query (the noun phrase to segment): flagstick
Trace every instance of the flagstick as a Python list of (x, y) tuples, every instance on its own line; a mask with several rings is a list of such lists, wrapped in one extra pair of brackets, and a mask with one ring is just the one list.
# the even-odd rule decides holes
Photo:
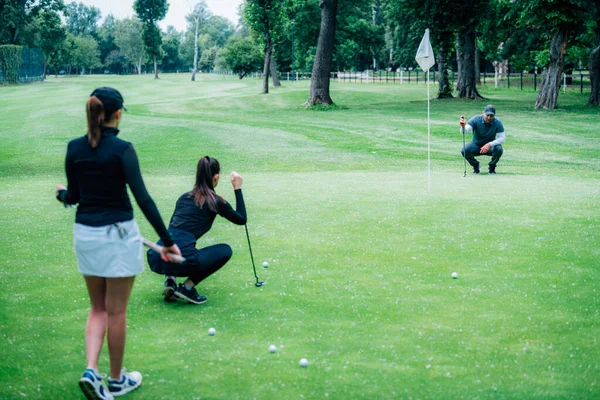
[(428, 92), (427, 90), (428, 110), (428, 194), (430, 194), (430, 141), (430, 89), (429, 80), (430, 74), (428, 69), (427, 74), (427, 84)]

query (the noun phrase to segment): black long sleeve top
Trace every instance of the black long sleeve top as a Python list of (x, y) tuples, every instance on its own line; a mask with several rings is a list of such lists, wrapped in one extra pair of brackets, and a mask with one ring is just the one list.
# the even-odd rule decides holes
[(184, 230), (191, 233), (195, 236), (196, 240), (210, 230), (217, 214), (238, 225), (244, 225), (247, 220), (245, 205), (241, 189), (235, 190), (236, 204), (236, 210), (233, 210), (232, 206), (223, 199), (217, 196), (217, 212), (212, 211), (206, 204), (201, 208), (195, 204), (194, 198), (192, 192), (188, 192), (181, 195), (176, 204), (175, 210), (168, 227)]
[(129, 185), (137, 203), (146, 217), (162, 240), (165, 246), (171, 246), (173, 242), (166, 228), (155, 204), (147, 191), (141, 175), (138, 158), (132, 144), (117, 137), (118, 129), (105, 127), (102, 132), (102, 136), (96, 148), (92, 148), (88, 141), (87, 135), (73, 140), (69, 142), (65, 163), (68, 186), (67, 190), (60, 191), (58, 198), (65, 204), (79, 204), (76, 215), (76, 222), (82, 224), (90, 226), (102, 226), (133, 219), (133, 210), (125, 185)]

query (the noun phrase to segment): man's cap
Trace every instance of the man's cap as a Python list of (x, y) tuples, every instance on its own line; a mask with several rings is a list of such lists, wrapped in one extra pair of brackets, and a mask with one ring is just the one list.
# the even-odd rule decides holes
[(101, 87), (94, 90), (90, 96), (94, 96), (98, 98), (103, 104), (105, 111), (107, 115), (111, 114), (120, 109), (128, 110), (123, 103), (124, 101), (122, 96), (119, 91), (113, 88), (109, 87)]
[(496, 111), (494, 106), (490, 104), (491, 105), (487, 105), (484, 109), (484, 114), (489, 115), (493, 115), (495, 116)]

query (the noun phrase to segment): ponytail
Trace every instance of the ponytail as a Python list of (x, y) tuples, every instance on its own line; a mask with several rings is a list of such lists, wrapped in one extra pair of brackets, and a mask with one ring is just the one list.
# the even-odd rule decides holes
[(194, 198), (195, 203), (198, 207), (203, 208), (205, 202), (213, 212), (218, 212), (217, 207), (217, 198), (221, 198), (214, 193), (214, 186), (213, 177), (220, 172), (220, 166), (217, 160), (208, 156), (205, 156), (200, 159), (197, 166), (196, 181), (192, 194)]
[(103, 103), (95, 96), (91, 96), (87, 102), (86, 106), (88, 127), (88, 133), (87, 131), (88, 141), (92, 148), (96, 148), (100, 140), (102, 132), (101, 129), (105, 122), (105, 112)]

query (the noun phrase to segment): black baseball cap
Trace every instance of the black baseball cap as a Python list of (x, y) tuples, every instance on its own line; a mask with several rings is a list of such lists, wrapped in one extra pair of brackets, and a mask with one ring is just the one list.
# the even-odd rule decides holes
[(491, 105), (487, 105), (484, 109), (484, 114), (489, 115), (493, 115), (495, 116), (496, 111), (494, 106), (490, 104)]
[(109, 87), (101, 87), (96, 89), (92, 92), (90, 96), (94, 96), (98, 98), (103, 104), (104, 108), (106, 114), (109, 115), (120, 109), (127, 110), (123, 103), (124, 101), (122, 96), (119, 91), (113, 88)]

